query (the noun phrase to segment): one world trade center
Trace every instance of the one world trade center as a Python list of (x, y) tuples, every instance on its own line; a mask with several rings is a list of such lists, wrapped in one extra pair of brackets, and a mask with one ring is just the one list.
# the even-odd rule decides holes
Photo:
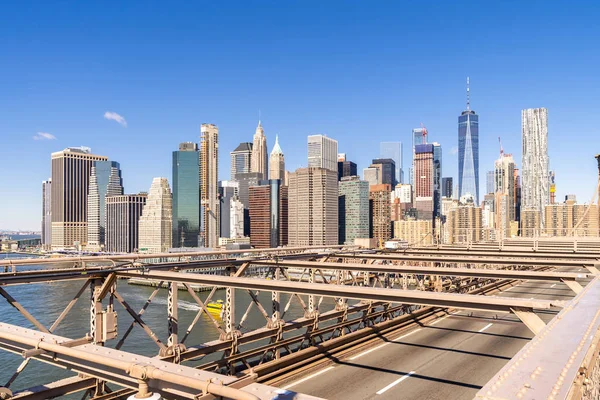
[(479, 205), (479, 141), (478, 116), (474, 111), (470, 109), (470, 97), (469, 78), (467, 78), (467, 107), (458, 118), (458, 153), (459, 157), (458, 164), (458, 192), (459, 198), (468, 194), (472, 195), (476, 205)]

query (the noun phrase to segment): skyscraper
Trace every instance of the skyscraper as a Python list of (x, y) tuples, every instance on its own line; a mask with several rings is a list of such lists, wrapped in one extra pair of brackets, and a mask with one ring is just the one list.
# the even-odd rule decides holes
[(88, 236), (86, 249), (93, 251), (101, 250), (105, 244), (106, 214), (106, 197), (124, 194), (120, 166), (118, 162), (110, 161), (96, 161), (92, 167), (89, 180), (88, 209)]
[[(218, 246), (220, 214), (220, 206), (218, 198), (218, 127), (213, 124), (201, 124), (201, 130), (200, 153), (200, 172), (201, 214), (200, 245), (205, 247), (214, 248)], [(260, 136), (258, 131), (262, 129), (260, 122), (255, 137)], [(266, 138), (264, 144), (264, 155), (266, 156)], [(262, 173), (266, 173), (266, 165), (265, 168)], [(263, 146), (259, 142), (259, 147)]]
[(413, 166), (414, 170), (414, 177), (415, 183), (414, 187), (415, 205), (418, 215), (418, 219), (433, 219), (434, 205), (434, 149), (432, 144), (424, 144), (415, 146), (415, 157)]
[(391, 190), (391, 185), (387, 184), (382, 184), (380, 185), (374, 185), (370, 186), (369, 196), (372, 238), (376, 239), (378, 245), (390, 239), (392, 235), (390, 194)]
[(385, 159), (373, 159), (371, 167), (375, 167), (380, 166), (381, 174), (380, 179), (380, 183), (389, 185), (394, 188), (397, 183), (396, 166), (394, 160), (390, 158)]
[[(231, 203), (236, 196), (237, 196), (239, 184), (237, 181), (220, 181), (219, 184), (220, 217), (220, 237), (225, 238), (235, 237), (231, 235)], [(242, 217), (243, 219), (243, 212)]]
[(323, 168), (299, 168), (294, 172), (289, 174), (288, 227), (288, 242), (290, 246), (325, 245), (338, 245), (338, 195), (337, 172)]
[(495, 171), (487, 171), (486, 176), (486, 193), (484, 194), (495, 193), (495, 188), (494, 190), (495, 184)]
[(358, 176), (348, 176), (341, 179), (339, 183), (339, 196), (338, 200), (339, 218), (339, 244), (346, 244), (353, 245), (356, 238), (369, 238), (369, 183), (365, 181), (360, 180)]
[(337, 165), (338, 143), (337, 141), (324, 135), (310, 135), (308, 138), (308, 167), (325, 168), (331, 171), (337, 172)]
[(270, 155), (269, 160), (269, 180), (279, 179), (283, 185), (286, 185), (285, 178), (285, 162), (284, 155), (280, 146), (278, 142), (278, 134), (276, 136), (275, 144)]
[(172, 226), (173, 224), (172, 241), (172, 247), (199, 247), (200, 215), (200, 192), (199, 183), (200, 175), (198, 145), (192, 142), (180, 143), (178, 151), (173, 151), (172, 158), (172, 177), (173, 211)]
[(280, 179), (273, 179), (266, 181), (261, 181), (259, 186), (250, 187), (250, 206), (249, 210), (251, 229), (250, 244), (255, 248), (274, 248), (287, 245), (288, 241), (288, 187), (283, 185)]
[(545, 206), (549, 204), (550, 199), (549, 188), (549, 162), (547, 142), (548, 138), (548, 120), (547, 109), (543, 108), (522, 110), (522, 177), (521, 204), (522, 210), (533, 210), (537, 211), (541, 214), (540, 223), (540, 227), (544, 229), (544, 223), (545, 217), (544, 212)]
[(251, 161), (251, 172), (261, 173), (262, 179), (267, 179), (268, 175), (268, 161), (267, 142), (263, 127), (262, 127), (260, 119), (253, 138), (252, 154)]
[(411, 134), (412, 142), (412, 165), (410, 169), (410, 184), (415, 185), (414, 172), (415, 149), (417, 145), (426, 144), (427, 142), (427, 135), (428, 133), (425, 127), (417, 128), (412, 130), (412, 136)]
[(84, 147), (72, 147), (51, 154), (51, 159), (52, 172), (51, 177), (52, 184), (51, 201), (52, 231), (51, 236), (52, 249), (59, 249), (72, 246), (76, 243), (83, 245), (87, 244), (87, 222), (89, 178), (92, 167), (96, 161), (108, 161), (107, 157), (92, 154), (90, 148)]
[(140, 252), (149, 253), (160, 253), (168, 251), (172, 246), (172, 195), (167, 178), (158, 177), (153, 179), (139, 222), (139, 248)]
[(474, 111), (470, 109), (470, 95), (469, 78), (467, 78), (467, 107), (458, 118), (458, 183), (459, 188), (457, 193), (459, 198), (466, 194), (471, 194), (477, 206), (479, 203), (479, 135), (478, 116)]
[(363, 179), (371, 185), (381, 184), (380, 170), (382, 169), (372, 166), (367, 168), (363, 169)]
[(48, 249), (51, 245), (51, 235), (52, 229), (51, 220), (52, 216), (51, 209), (51, 188), (52, 186), (51, 179), (42, 182), (42, 210), (41, 243), (44, 249)]
[(394, 185), (398, 183), (403, 183), (403, 165), (402, 142), (381, 142), (380, 145), (380, 158), (385, 159), (392, 159), (395, 164), (395, 172), (396, 182)]
[(442, 181), (441, 183), (442, 175), (442, 148), (440, 144), (436, 142), (432, 142), (433, 150), (433, 183), (434, 211), (434, 217), (439, 217), (441, 213)]
[(453, 196), (453, 178), (451, 177), (443, 177), (442, 180), (442, 197), (447, 198), (452, 198)]
[(230, 172), (231, 180), (235, 180), (236, 175), (240, 173), (247, 173), (251, 172), (251, 164), (253, 144), (249, 142), (243, 142), (238, 145), (235, 150), (230, 153), (231, 161)]
[(338, 157), (338, 181), (342, 181), (340, 180), (344, 177), (353, 176), (359, 175), (357, 173), (357, 167), (356, 163), (352, 162), (353, 161), (346, 160), (345, 154), (343, 154), (343, 158)]
[(147, 198), (147, 194), (141, 193), (139, 194), (133, 194), (110, 196), (106, 196), (106, 223), (105, 246), (105, 251), (130, 253), (139, 248), (139, 220), (142, 214)]

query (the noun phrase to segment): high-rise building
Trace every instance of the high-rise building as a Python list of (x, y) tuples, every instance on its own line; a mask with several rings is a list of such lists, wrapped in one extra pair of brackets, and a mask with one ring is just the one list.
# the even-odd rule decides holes
[(550, 171), (549, 180), (550, 178), (549, 186), (550, 200), (550, 204), (555, 204), (556, 200), (556, 190), (555, 177), (555, 173), (554, 171)]
[(269, 156), (267, 150), (267, 142), (263, 127), (262, 127), (260, 119), (253, 138), (252, 154), (251, 161), (251, 172), (260, 173), (262, 178), (260, 179), (266, 179), (268, 176), (268, 160)]
[(420, 128), (416, 128), (412, 130), (412, 136), (411, 134), (412, 142), (412, 165), (410, 169), (410, 184), (415, 185), (415, 173), (414, 169), (415, 151), (417, 145), (427, 144), (427, 137), (428, 133), (425, 127)]
[(381, 176), (380, 180), (382, 184), (387, 184), (394, 188), (397, 183), (396, 170), (394, 159), (388, 158), (386, 159), (373, 159), (371, 167), (375, 167), (380, 166), (381, 172)]
[(142, 214), (147, 198), (147, 194), (141, 193), (139, 194), (133, 194), (110, 196), (106, 196), (106, 223), (105, 246), (105, 251), (111, 252), (128, 253), (135, 252), (139, 247), (139, 220)]
[(288, 187), (283, 185), (280, 179), (272, 179), (274, 180), (261, 181), (259, 186), (250, 187), (250, 207), (249, 211), (251, 230), (250, 242), (253, 248), (274, 248), (287, 245), (288, 239)]
[(600, 236), (599, 216), (599, 209), (597, 204), (576, 204), (574, 200), (567, 200), (563, 203), (546, 205), (545, 210), (545, 217), (546, 225), (544, 230), (547, 236), (554, 237), (563, 237), (567, 236), (582, 237), (596, 237)]
[(540, 228), (544, 228), (544, 217), (543, 213), (545, 206), (549, 204), (550, 199), (549, 188), (549, 166), (548, 147), (547, 143), (548, 137), (548, 122), (547, 109), (543, 108), (522, 110), (522, 180), (521, 201), (523, 209), (536, 210), (541, 213)]
[(442, 182), (441, 183), (442, 175), (442, 148), (440, 144), (436, 142), (432, 142), (433, 150), (433, 186), (434, 208), (434, 218), (439, 217), (441, 212)]
[(337, 172), (337, 165), (338, 143), (337, 141), (324, 135), (310, 135), (308, 138), (308, 167), (323, 168), (327, 169), (331, 171)]
[(453, 196), (453, 178), (451, 177), (443, 177), (442, 180), (442, 197), (445, 198), (452, 198)]
[(523, 207), (521, 211), (521, 237), (539, 237), (542, 231), (541, 224), (542, 216), (542, 212), (536, 209), (528, 208)]
[(98, 251), (103, 249), (105, 245), (106, 214), (106, 197), (124, 194), (120, 166), (118, 162), (110, 161), (96, 161), (92, 167), (89, 180), (88, 206), (88, 235), (86, 249), (93, 251)]
[(472, 194), (475, 204), (479, 205), (479, 133), (478, 116), (474, 111), (470, 109), (470, 95), (469, 78), (467, 78), (467, 107), (458, 118), (458, 183), (459, 188), (458, 193), (459, 198), (466, 194)]
[(511, 232), (510, 227), (510, 221), (516, 221), (515, 210), (515, 199), (514, 176), (515, 164), (512, 155), (502, 153), (499, 159), (495, 161), (494, 180), (494, 188), (495, 198), (494, 200), (496, 221), (494, 226), (503, 233), (504, 237), (509, 237)]
[(407, 241), (409, 246), (414, 246), (429, 245), (433, 243), (433, 234), (432, 236), (433, 229), (431, 220), (421, 220), (407, 219), (407, 220), (394, 221), (394, 238)]
[(92, 154), (90, 148), (84, 147), (72, 147), (51, 154), (51, 160), (52, 171), (51, 178), (52, 183), (51, 200), (51, 224), (52, 228), (51, 237), (51, 248), (59, 249), (73, 246), (77, 244), (82, 245), (87, 245), (87, 221), (89, 181), (91, 169), (96, 161), (108, 161), (107, 157)]
[(139, 222), (139, 251), (145, 253), (160, 253), (168, 251), (172, 247), (172, 195), (167, 178), (158, 177), (153, 179)]
[(371, 228), (372, 236), (377, 242), (379, 244), (388, 240), (392, 237), (391, 212), (390, 196), (391, 188), (390, 184), (382, 184), (370, 186), (369, 196), (370, 212)]
[(253, 147), (253, 144), (249, 142), (243, 142), (238, 145), (235, 150), (230, 153), (231, 161), (230, 172), (231, 180), (235, 180), (237, 174), (243, 173), (247, 173), (251, 172), (251, 163)]
[(495, 171), (491, 170), (493, 171), (487, 171), (486, 176), (486, 193), (484, 194), (495, 193)]
[(358, 176), (348, 176), (341, 179), (339, 183), (339, 196), (338, 201), (339, 219), (338, 223), (339, 227), (339, 244), (354, 244), (356, 238), (369, 238), (369, 183), (365, 181), (360, 180)]
[(323, 168), (299, 168), (294, 172), (289, 174), (288, 227), (288, 242), (290, 246), (325, 245), (338, 245), (338, 187), (336, 171)]
[(461, 243), (476, 243), (482, 240), (482, 207), (477, 207), (473, 204), (468, 204), (466, 205), (461, 205), (449, 211), (446, 223), (449, 233), (449, 239), (448, 244)]
[(425, 219), (432, 220), (434, 216), (434, 149), (432, 144), (423, 144), (415, 146), (415, 157), (413, 166), (414, 170), (414, 178), (415, 182), (414, 187), (415, 206), (417, 209), (418, 219)]
[(44, 249), (48, 249), (51, 245), (51, 235), (52, 229), (51, 220), (52, 216), (51, 209), (51, 194), (52, 186), (51, 179), (42, 182), (42, 212), (41, 235), (41, 243)]
[(269, 180), (281, 180), (282, 185), (286, 185), (285, 178), (285, 163), (284, 154), (278, 142), (278, 135), (276, 136), (275, 144), (270, 155), (269, 160)]
[(381, 142), (380, 145), (380, 159), (392, 159), (395, 164), (395, 173), (396, 181), (394, 185), (398, 183), (403, 183), (403, 163), (402, 142)]
[[(218, 197), (218, 127), (213, 124), (201, 124), (200, 151), (200, 182), (201, 206), (200, 246), (205, 247), (214, 248), (218, 247), (220, 212), (220, 205)], [(266, 138), (264, 145), (264, 154), (266, 158)], [(253, 153), (253, 159), (256, 154), (258, 158), (263, 153), (258, 153)], [(258, 173), (266, 174), (266, 165), (263, 171)], [(258, 145), (254, 143), (253, 152)], [(262, 128), (259, 121), (259, 127), (262, 133)], [(259, 141), (259, 147), (263, 146)], [(259, 129), (257, 128), (257, 136)]]
[(381, 177), (380, 173), (381, 169), (380, 166), (373, 166), (363, 169), (363, 179), (369, 183), (369, 185), (374, 185), (381, 184)]
[(515, 220), (520, 223), (521, 217), (521, 179), (519, 173), (519, 169), (515, 167), (514, 170), (514, 184), (515, 192), (514, 196), (515, 200)]
[[(239, 196), (235, 195), (230, 202), (230, 207), (229, 211), (230, 219), (229, 230), (230, 228), (229, 237), (235, 239), (245, 237), (250, 231), (249, 224), (250, 226), (249, 218), (250, 217), (246, 218), (244, 205), (240, 200)], [(248, 219), (247, 228), (245, 225), (245, 220)]]
[(343, 159), (338, 156), (338, 181), (340, 181), (343, 177), (354, 176), (358, 175), (357, 171), (357, 167), (356, 163), (352, 162), (353, 161), (346, 160), (345, 154), (343, 154)]
[[(219, 184), (220, 217), (220, 237), (225, 238), (231, 238), (231, 202), (237, 197), (239, 184), (237, 181), (220, 181)], [(242, 225), (243, 223), (243, 212), (242, 214)]]
[(172, 238), (172, 246), (180, 248), (187, 247), (199, 247), (200, 215), (200, 189), (199, 185), (200, 173), (198, 146), (193, 141), (179, 144), (179, 151), (174, 151), (172, 155), (172, 182), (173, 210), (172, 223), (173, 227)]

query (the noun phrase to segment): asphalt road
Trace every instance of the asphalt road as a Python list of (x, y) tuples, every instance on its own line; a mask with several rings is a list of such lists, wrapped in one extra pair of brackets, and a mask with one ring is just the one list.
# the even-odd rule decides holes
[[(287, 385), (284, 389), (332, 400), (341, 399), (355, 400), (362, 399), (438, 399), (443, 400), (472, 399), (480, 388), (532, 338), (532, 332), (512, 314), (462, 311), (446, 316), (387, 341), (383, 340), (369, 349), (345, 359), (338, 360), (331, 366), (301, 377)], [(569, 300), (575, 294), (563, 283), (527, 281), (496, 295), (508, 297)], [(537, 314), (547, 323), (556, 314), (552, 310)], [(578, 272), (579, 268), (564, 268), (560, 271)]]

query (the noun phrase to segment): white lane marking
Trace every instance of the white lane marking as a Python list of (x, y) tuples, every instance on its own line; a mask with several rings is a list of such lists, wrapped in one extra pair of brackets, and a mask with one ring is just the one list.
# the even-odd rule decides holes
[(377, 392), (376, 393), (377, 395), (381, 395), (394, 386), (403, 381), (415, 373), (417, 371), (410, 371), (409, 373), (403, 376), (390, 384)]
[(552, 288), (553, 288), (557, 285), (555, 284), (553, 284), (549, 287)]
[(493, 325), (493, 323), (490, 323), (478, 331), (479, 333), (483, 332)]
[[(350, 360), (354, 360), (367, 354), (377, 350), (389, 344), (391, 342), (387, 342), (380, 345), (353, 356), (348, 359)], [(408, 333), (393, 340), (392, 341), (400, 340), (408, 336), (412, 335), (412, 334), (421, 330), (421, 328), (412, 331)]]
[(287, 390), (288, 389), (299, 384), (304, 382), (310, 379), (320, 375), (334, 368), (335, 367), (331, 366), (329, 367), (324, 369), (297, 381), (290, 384), (282, 388)]
[(439, 318), (433, 322), (428, 325), (431, 326), (432, 326), (449, 317), (449, 315), (447, 315), (441, 318)]

